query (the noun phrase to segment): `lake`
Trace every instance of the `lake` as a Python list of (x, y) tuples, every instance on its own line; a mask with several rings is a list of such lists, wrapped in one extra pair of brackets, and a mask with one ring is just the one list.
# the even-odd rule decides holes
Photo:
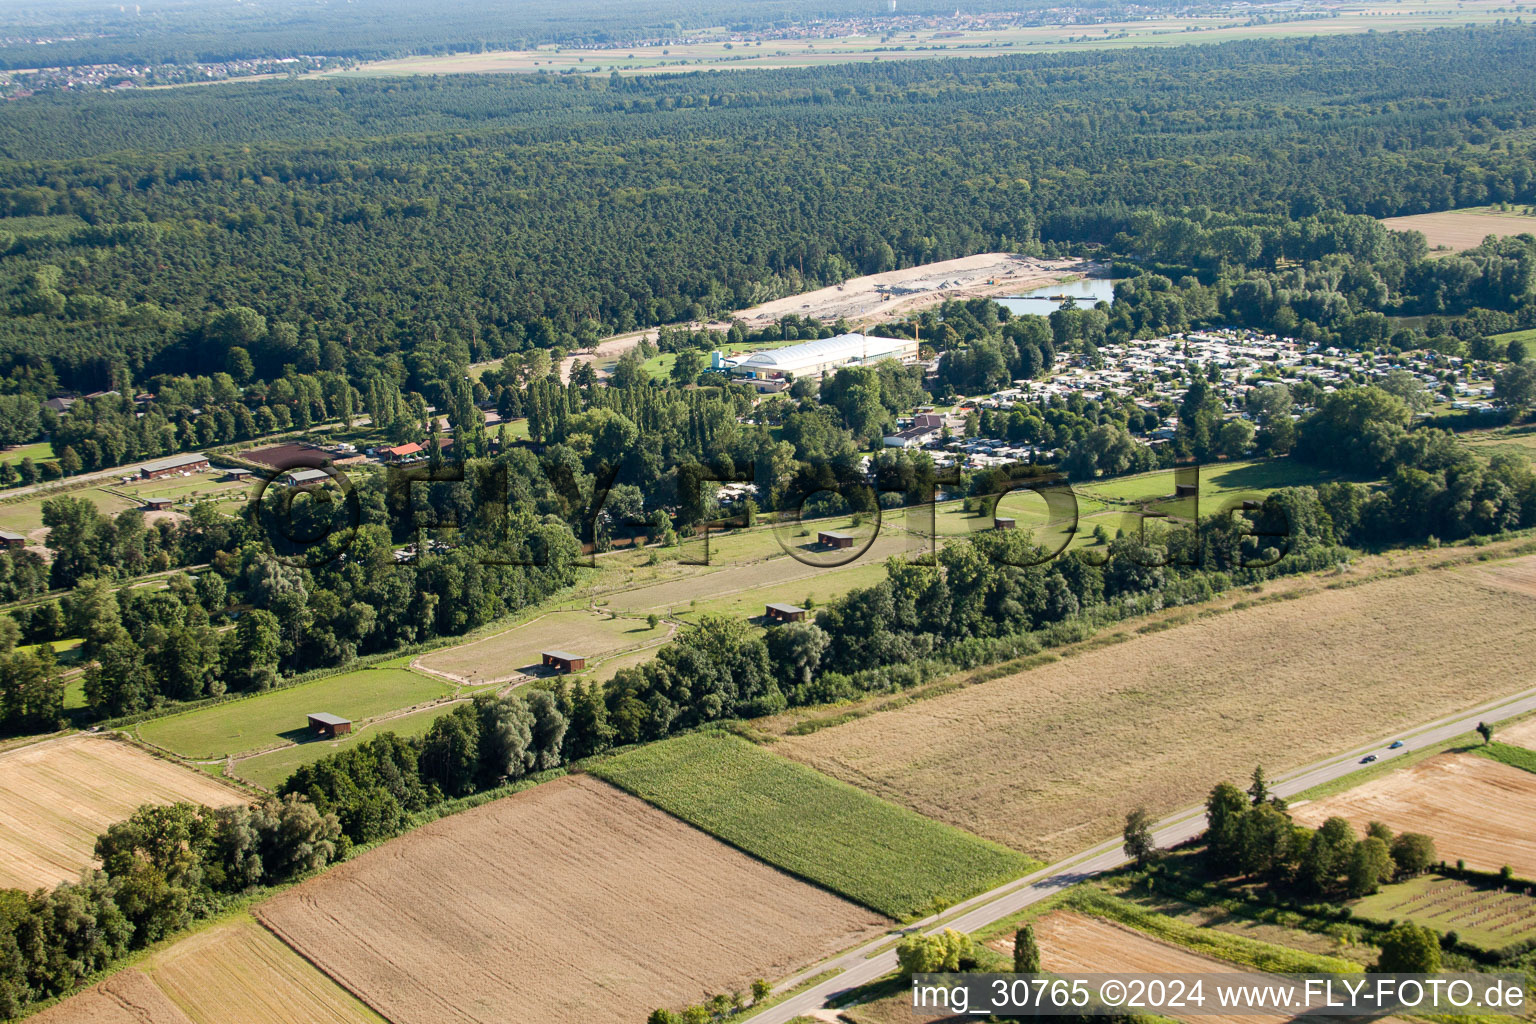
[(1000, 297), (995, 300), (1016, 315), (1026, 314), (1047, 315), (1061, 307), (1061, 301), (1051, 296), (1068, 295), (1074, 297), (1079, 308), (1090, 308), (1099, 301), (1113, 302), (1114, 282), (1107, 278), (1083, 278), (1069, 283), (1057, 283), (1029, 290), (1018, 296)]

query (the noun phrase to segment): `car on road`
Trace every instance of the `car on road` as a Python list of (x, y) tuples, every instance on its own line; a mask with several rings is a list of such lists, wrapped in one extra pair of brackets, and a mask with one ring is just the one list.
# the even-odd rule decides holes
[(1391, 743), (1388, 749), (1399, 749), (1405, 745), (1403, 741), (1399, 740)]
[(1361, 759), (1360, 763), (1367, 764), (1377, 761), (1377, 756), (1373, 754), (1365, 756)]

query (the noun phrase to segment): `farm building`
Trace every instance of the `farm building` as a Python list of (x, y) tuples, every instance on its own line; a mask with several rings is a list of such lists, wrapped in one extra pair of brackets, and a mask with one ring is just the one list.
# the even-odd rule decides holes
[(558, 672), (569, 673), (580, 671), (585, 667), (585, 656), (557, 650), (541, 652), (542, 664), (547, 667), (555, 668)]
[(333, 739), (350, 733), (352, 729), (352, 721), (327, 713), (313, 713), (308, 715), (308, 722), (310, 729), (316, 733), (319, 737)]
[(324, 469), (299, 469), (288, 472), (285, 477), (288, 483), (295, 486), (302, 486), (308, 484), (323, 483), (331, 477)]
[(999, 530), (1012, 530), (1016, 528), (1016, 520), (1011, 517), (994, 517), (994, 529)]
[(242, 468), (230, 468), (225, 471), (224, 480), (229, 481), (238, 482), (245, 481), (251, 478), (253, 474), (251, 470)]
[(187, 453), (152, 462), (140, 467), (140, 477), (144, 480), (158, 479), (174, 475), (205, 471), (210, 468), (207, 456), (201, 453)]
[(766, 605), (765, 617), (772, 621), (779, 622), (790, 622), (803, 621), (807, 613), (805, 609), (797, 606), (781, 603), (771, 603)]
[(757, 380), (782, 380), (791, 377), (817, 377), (843, 367), (872, 364), (889, 358), (905, 363), (916, 362), (919, 344), (913, 339), (887, 338), (851, 333), (776, 349), (757, 351), (737, 360), (718, 358), (716, 369), (727, 369), (732, 375)]
[(415, 458), (421, 455), (424, 450), (422, 445), (415, 443), (410, 443), (392, 447), (379, 449), (377, 455), (386, 462), (400, 462)]
[(147, 511), (167, 511), (171, 509), (173, 505), (173, 500), (169, 498), (150, 498), (145, 500), (143, 509)]
[(22, 534), (10, 531), (0, 530), (0, 547), (7, 548), (18, 548), (25, 547), (28, 539)]
[(846, 549), (852, 547), (855, 539), (851, 534), (835, 531), (818, 531), (818, 544), (823, 547), (837, 549)]

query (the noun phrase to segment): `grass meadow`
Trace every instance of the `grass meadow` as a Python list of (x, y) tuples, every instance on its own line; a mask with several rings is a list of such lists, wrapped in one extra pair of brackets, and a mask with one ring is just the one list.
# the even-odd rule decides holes
[(408, 670), (366, 668), (142, 723), (137, 729), (140, 739), (190, 759), (215, 759), (308, 739), (307, 714), (317, 712), (335, 713), (359, 723), (390, 712), (432, 702), (453, 694), (453, 688), (439, 681)]

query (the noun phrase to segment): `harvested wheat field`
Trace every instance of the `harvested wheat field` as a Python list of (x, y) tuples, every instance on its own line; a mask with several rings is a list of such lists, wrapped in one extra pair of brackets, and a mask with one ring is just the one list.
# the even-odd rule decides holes
[(1293, 808), (1296, 821), (1315, 827), (1331, 816), (1345, 817), (1362, 832), (1370, 821), (1381, 821), (1397, 831), (1421, 832), (1434, 838), (1439, 856), (1447, 860), (1465, 859), (1469, 867), (1493, 872), (1507, 865), (1523, 878), (1536, 878), (1536, 835), (1531, 828), (1536, 819), (1536, 775), (1475, 755), (1445, 754), (1373, 780), (1346, 792)]
[(1116, 835), (1128, 810), (1143, 804), (1159, 815), (1197, 804), (1217, 781), (1246, 779), (1256, 762), (1275, 774), (1464, 707), (1536, 685), (1536, 598), (1468, 565), (1331, 589), (1218, 614), (1077, 653), (1045, 665), (803, 735), (782, 737), (774, 749), (887, 799), (1048, 861)]
[(0, 886), (27, 889), (75, 880), (94, 860), (95, 839), (111, 825), (128, 818), (141, 804), (191, 802), (216, 807), (245, 801), (242, 793), (211, 778), (153, 756), (129, 744), (102, 737), (74, 735), (0, 753)]
[(1458, 251), (1476, 247), (1489, 235), (1504, 237), (1522, 234), (1536, 234), (1536, 217), (1465, 211), (1445, 211), (1386, 219), (1381, 222), (1385, 227), (1395, 231), (1417, 230), (1423, 233), (1431, 249), (1443, 247)]
[(30, 1018), (33, 1024), (194, 1024), (146, 975), (130, 968), (89, 989), (79, 993)]
[(1523, 720), (1513, 725), (1500, 726), (1496, 731), (1495, 736), (1497, 741), (1536, 750), (1536, 717)]
[(890, 922), (763, 864), (590, 776), (563, 778), (424, 827), (296, 888), (257, 908), (260, 919), (295, 949), (396, 1024), (504, 1023), (509, 1017), (548, 1024), (640, 1020), (657, 1005), (679, 1007), (712, 992), (745, 989), (755, 976), (778, 977), (881, 932)]
[(159, 951), (137, 969), (125, 971), (91, 989), (69, 999), (36, 1019), (43, 1024), (302, 1024), (383, 1024), (381, 1019), (247, 916), (193, 934)]
[[(1173, 974), (1232, 973), (1246, 969), (1224, 961), (1203, 956), (1148, 936), (1131, 928), (1098, 918), (1067, 911), (1056, 911), (1039, 918), (1034, 925), (1043, 970), (1062, 973)], [(1213, 1024), (1259, 1024), (1289, 1020), (1292, 1016), (1255, 1014), (1228, 1016), (1202, 1015), (1193, 1019)]]

